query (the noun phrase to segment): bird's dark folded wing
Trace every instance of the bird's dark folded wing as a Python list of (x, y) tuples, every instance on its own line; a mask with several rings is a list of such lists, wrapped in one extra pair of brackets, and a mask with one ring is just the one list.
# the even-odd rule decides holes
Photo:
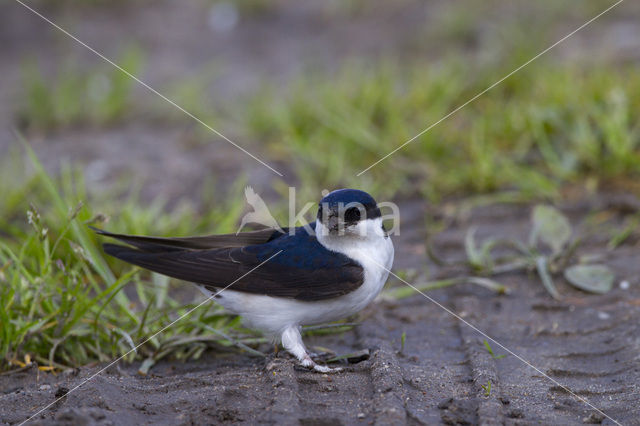
[[(132, 248), (105, 243), (104, 248), (106, 253), (128, 262), (165, 275), (203, 285), (212, 291), (223, 288), (237, 280), (229, 289), (248, 293), (297, 299), (303, 301), (315, 301), (333, 298), (344, 295), (358, 288), (363, 282), (363, 269), (359, 264), (345, 256), (327, 251), (322, 259), (317, 259), (311, 262), (307, 259), (301, 259), (299, 251), (283, 249), (279, 244), (269, 244), (264, 246), (244, 248), (228, 248), (192, 251), (190, 250), (158, 252), (145, 252)], [(272, 256), (271, 260), (264, 262)]]
[[(249, 232), (245, 232), (237, 234), (226, 234), (205, 236), (168, 238), (130, 235), (113, 233), (92, 227), (89, 227), (99, 234), (114, 238), (138, 248), (139, 250), (150, 253), (157, 252), (164, 252), (172, 250), (198, 250), (229, 247), (240, 247), (257, 244), (262, 244), (279, 237), (285, 234), (277, 230), (270, 228)], [(283, 229), (286, 234), (287, 230), (287, 229)]]

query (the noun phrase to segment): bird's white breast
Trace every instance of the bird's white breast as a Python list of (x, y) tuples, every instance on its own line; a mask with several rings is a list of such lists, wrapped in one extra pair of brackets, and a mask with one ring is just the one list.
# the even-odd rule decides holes
[[(338, 320), (358, 312), (371, 302), (381, 291), (385, 283), (394, 258), (394, 248), (390, 238), (380, 231), (382, 226), (381, 218), (362, 221), (358, 226), (364, 231), (362, 236), (330, 236), (324, 233), (320, 222), (316, 224), (317, 237), (320, 243), (328, 249), (345, 255), (355, 260), (363, 267), (364, 277), (363, 284), (357, 289), (343, 296), (323, 301), (305, 302), (292, 299), (249, 294), (228, 289), (221, 293), (217, 301), (228, 309), (243, 316), (248, 325), (275, 335), (290, 325), (306, 325), (322, 323)], [(204, 294), (212, 294), (203, 289)]]

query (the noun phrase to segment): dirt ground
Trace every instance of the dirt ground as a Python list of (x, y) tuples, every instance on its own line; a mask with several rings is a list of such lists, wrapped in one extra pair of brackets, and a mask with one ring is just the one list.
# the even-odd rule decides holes
[[(145, 377), (136, 374), (138, 365), (117, 365), (94, 378), (34, 419), (34, 423), (66, 425), (89, 424), (304, 424), (554, 424), (613, 423), (567, 392), (564, 385), (622, 424), (640, 424), (640, 270), (637, 239), (632, 238), (614, 252), (606, 252), (607, 234), (600, 232), (583, 242), (578, 254), (607, 253), (605, 262), (617, 272), (616, 286), (602, 297), (579, 292), (557, 279), (564, 301), (556, 302), (546, 293), (537, 277), (519, 272), (497, 277), (511, 289), (508, 295), (498, 295), (474, 286), (461, 286), (429, 292), (429, 296), (482, 330), (554, 380), (550, 380), (511, 354), (494, 360), (482, 345), (483, 337), (420, 294), (399, 301), (379, 300), (360, 315), (361, 325), (346, 333), (305, 339), (308, 346), (328, 347), (341, 354), (369, 348), (370, 358), (345, 366), (345, 372), (325, 376), (300, 369), (284, 354), (263, 359), (240, 354), (206, 354), (198, 363), (161, 362)], [(287, 82), (310, 54), (320, 61), (342, 60), (354, 51), (374, 56), (394, 52), (439, 56), (438, 46), (420, 43), (414, 36), (445, 2), (433, 2), (430, 9), (409, 5), (400, 13), (389, 14), (383, 9), (340, 21), (318, 13), (306, 1), (295, 7), (281, 7), (261, 18), (248, 17), (234, 33), (214, 36), (199, 17), (210, 3), (161, 1), (148, 8), (145, 3), (129, 8), (43, 9), (59, 21), (69, 23), (80, 38), (112, 57), (128, 37), (140, 43), (148, 56), (145, 80), (157, 87), (211, 60), (222, 60), (227, 66), (211, 91), (221, 103), (259, 87), (258, 75)], [(189, 146), (183, 142), (194, 125), (168, 127), (142, 120), (100, 130), (76, 128), (50, 134), (29, 136), (35, 149), (52, 169), (64, 158), (83, 164), (91, 187), (98, 187), (123, 174), (139, 177), (155, 175), (144, 193), (146, 198), (197, 196), (184, 190), (202, 184), (204, 171), (231, 179), (244, 173), (251, 181), (270, 186), (269, 171), (257, 166), (228, 144), (216, 140), (210, 145)], [(0, 155), (13, 144), (13, 107), (20, 92), (20, 63), (25, 52), (36, 55), (51, 67), (72, 44), (10, 0), (0, 4), (0, 38), (6, 47), (0, 50)], [(0, 376), (0, 424), (17, 424), (102, 368), (96, 364), (55, 376), (31, 370)], [(479, 239), (491, 235), (526, 238), (531, 206), (495, 205), (475, 209), (467, 219), (455, 222), (433, 240), (434, 248), (448, 261), (464, 258), (463, 237), (470, 226), (477, 226)], [(432, 277), (446, 277), (461, 271), (440, 268), (426, 259), (425, 213), (433, 208), (420, 200), (400, 201), (403, 231), (396, 241), (396, 269), (416, 269), (418, 283), (427, 268)], [(571, 53), (607, 48), (610, 54), (639, 55), (637, 32), (631, 45), (588, 34), (576, 36)], [(589, 212), (609, 207), (603, 196), (592, 200), (567, 202), (563, 209), (578, 224)], [(628, 18), (623, 12), (615, 17), (613, 34), (629, 31)], [(140, 102), (159, 103), (154, 96), (141, 91)], [(80, 51), (82, 61), (97, 62), (90, 54)], [(567, 25), (554, 29), (560, 37), (566, 33)], [(481, 387), (491, 381), (490, 395)], [(401, 352), (402, 332), (407, 336)], [(492, 344), (497, 354), (506, 352)], [(628, 280), (628, 289), (618, 285)]]
[[(360, 316), (361, 325), (343, 334), (307, 338), (307, 345), (334, 349), (339, 355), (369, 348), (370, 358), (346, 365), (343, 373), (324, 375), (301, 370), (285, 353), (263, 359), (238, 354), (217, 356), (210, 352), (197, 362), (183, 363), (161, 362), (145, 377), (136, 374), (137, 365), (115, 365), (68, 395), (36, 419), (39, 424), (306, 424), (573, 424), (613, 422), (567, 392), (563, 385), (622, 424), (640, 424), (640, 366), (637, 359), (640, 348), (640, 270), (638, 263), (638, 241), (636, 237), (606, 256), (606, 263), (616, 271), (616, 286), (608, 295), (587, 295), (566, 285), (560, 277), (556, 282), (565, 299), (557, 303), (546, 292), (536, 276), (512, 272), (498, 278), (511, 289), (507, 295), (497, 295), (484, 289), (465, 285), (429, 292), (429, 296), (507, 347), (523, 361), (492, 344), (495, 353), (508, 355), (496, 360), (483, 348), (484, 337), (421, 295), (399, 300), (378, 300)], [(98, 364), (54, 376), (31, 370), (0, 377), (0, 422), (16, 424), (99, 370)], [(469, 220), (453, 225), (434, 239), (434, 248), (450, 261), (464, 258), (462, 243), (467, 226), (477, 226), (480, 239), (488, 235), (526, 238), (530, 207), (496, 205), (474, 209)], [(408, 216), (408, 227), (396, 241), (399, 267), (422, 267), (423, 227), (413, 227)], [(590, 211), (607, 207), (600, 201), (567, 205), (565, 210), (577, 224)], [(608, 236), (597, 233), (582, 244), (577, 255), (603, 253)], [(433, 276), (448, 276), (456, 272), (428, 264)], [(418, 202), (404, 211), (422, 212)], [(487, 396), (482, 386), (491, 381), (491, 393)], [(407, 336), (401, 352), (401, 333)], [(628, 289), (618, 284), (628, 280)], [(543, 372), (529, 367), (524, 360)]]

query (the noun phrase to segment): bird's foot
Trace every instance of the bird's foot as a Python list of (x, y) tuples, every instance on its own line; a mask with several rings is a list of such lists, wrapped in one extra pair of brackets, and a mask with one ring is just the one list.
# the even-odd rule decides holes
[(336, 373), (342, 371), (342, 368), (333, 368), (326, 366), (320, 365), (313, 361), (309, 355), (306, 355), (301, 361), (302, 366), (310, 369), (316, 372), (323, 373)]
[(335, 373), (341, 371), (341, 368), (331, 368), (317, 364), (310, 356), (307, 352), (302, 341), (299, 326), (290, 326), (285, 329), (282, 334), (282, 341), (284, 348), (298, 359), (303, 367), (307, 368), (320, 373)]

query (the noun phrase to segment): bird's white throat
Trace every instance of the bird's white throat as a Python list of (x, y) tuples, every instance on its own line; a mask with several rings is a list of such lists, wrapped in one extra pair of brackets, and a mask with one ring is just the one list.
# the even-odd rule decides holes
[(381, 218), (361, 220), (351, 232), (345, 233), (345, 235), (331, 235), (326, 227), (317, 220), (316, 225), (316, 237), (320, 243), (329, 250), (343, 254), (358, 262), (363, 267), (364, 279), (363, 286), (351, 295), (355, 302), (354, 311), (356, 312), (371, 302), (381, 291), (386, 281), (394, 259), (394, 247), (390, 237), (383, 231)]
[(331, 234), (326, 226), (319, 221), (316, 221), (316, 237), (321, 244), (330, 251), (338, 252), (358, 261), (363, 266), (378, 263), (378, 268), (383, 267), (389, 270), (393, 261), (394, 251), (391, 240), (382, 227), (382, 218), (361, 220), (358, 224), (350, 228), (342, 235)]

